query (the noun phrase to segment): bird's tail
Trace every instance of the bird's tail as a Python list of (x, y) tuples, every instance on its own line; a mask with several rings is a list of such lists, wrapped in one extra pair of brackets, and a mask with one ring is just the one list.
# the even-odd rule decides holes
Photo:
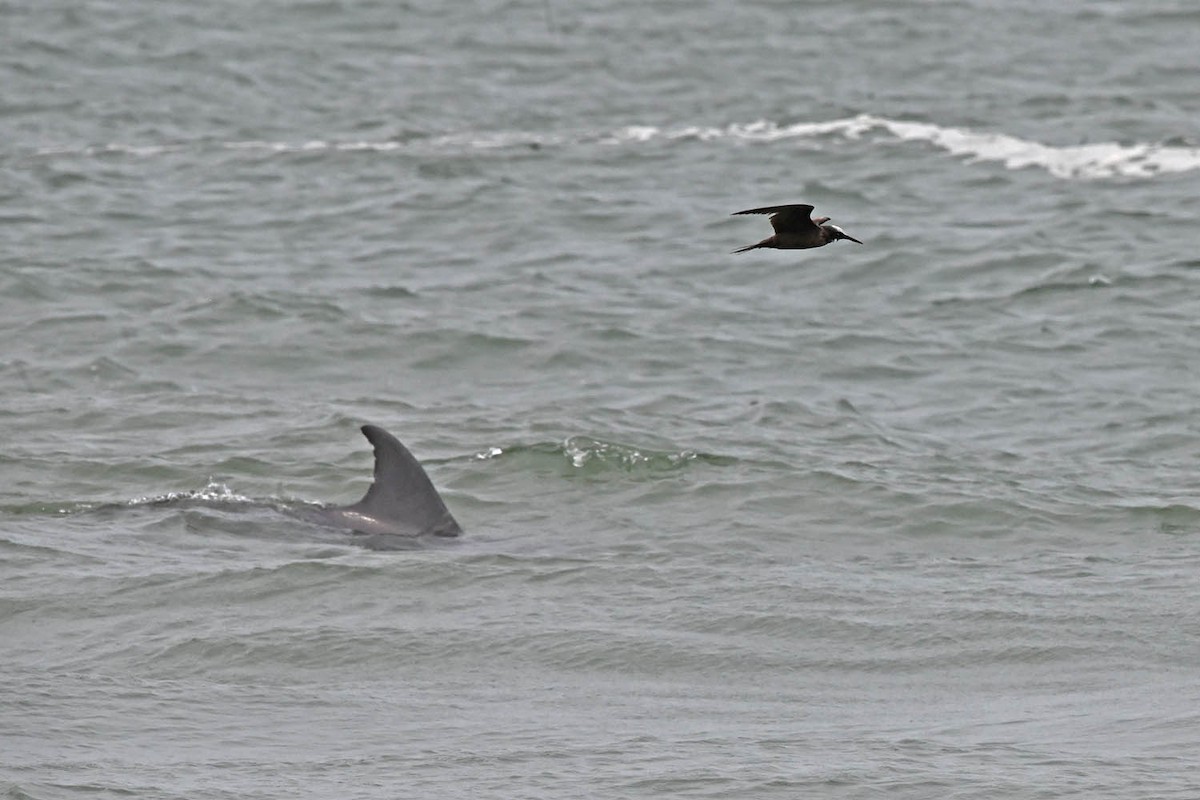
[(757, 243), (745, 246), (732, 251), (733, 254), (740, 253), (759, 248), (764, 246), (762, 242)]

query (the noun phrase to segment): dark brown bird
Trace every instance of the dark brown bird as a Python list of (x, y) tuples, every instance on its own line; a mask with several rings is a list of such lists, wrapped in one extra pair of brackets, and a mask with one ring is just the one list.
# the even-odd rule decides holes
[(806, 204), (792, 204), (751, 209), (736, 212), (732, 215), (759, 214), (771, 214), (769, 220), (776, 234), (757, 243), (731, 251), (738, 253), (758, 248), (801, 249), (820, 247), (841, 239), (845, 239), (861, 244), (862, 242), (847, 234), (838, 226), (826, 224), (832, 218), (826, 217), (811, 218), (814, 206)]

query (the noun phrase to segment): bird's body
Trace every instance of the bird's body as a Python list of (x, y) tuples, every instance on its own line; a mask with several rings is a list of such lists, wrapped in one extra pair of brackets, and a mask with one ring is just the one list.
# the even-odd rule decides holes
[(814, 206), (807, 204), (792, 204), (751, 209), (735, 212), (734, 215), (757, 214), (768, 214), (776, 234), (759, 242), (733, 251), (737, 253), (759, 248), (794, 249), (804, 249), (820, 247), (840, 239), (846, 239), (861, 244), (862, 242), (848, 235), (840, 227), (828, 224), (830, 217), (811, 217)]

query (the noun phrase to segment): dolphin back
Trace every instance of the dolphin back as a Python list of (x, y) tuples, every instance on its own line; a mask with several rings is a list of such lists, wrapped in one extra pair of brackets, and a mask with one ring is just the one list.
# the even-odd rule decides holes
[(362, 499), (356, 504), (334, 510), (356, 528), (369, 532), (384, 531), (414, 535), (458, 536), (462, 530), (447, 508), (422, 466), (404, 445), (386, 430), (374, 425), (363, 425), (361, 431), (374, 447), (374, 481)]

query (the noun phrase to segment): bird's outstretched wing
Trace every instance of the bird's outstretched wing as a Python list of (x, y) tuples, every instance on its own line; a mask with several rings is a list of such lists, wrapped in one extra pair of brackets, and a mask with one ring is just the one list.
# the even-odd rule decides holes
[(771, 206), (734, 212), (734, 215), (757, 214), (771, 214), (770, 221), (776, 233), (798, 232), (818, 227), (810, 217), (815, 206), (807, 204), (791, 204), (787, 205)]

